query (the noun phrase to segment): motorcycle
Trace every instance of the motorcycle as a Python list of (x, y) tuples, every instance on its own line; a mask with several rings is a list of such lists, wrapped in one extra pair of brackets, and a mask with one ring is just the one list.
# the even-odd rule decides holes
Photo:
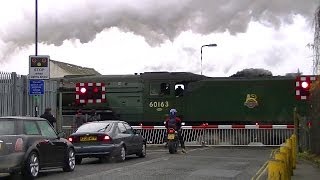
[(173, 154), (177, 152), (178, 147), (179, 143), (178, 132), (171, 128), (168, 131), (167, 139), (167, 143), (170, 155), (171, 154)]

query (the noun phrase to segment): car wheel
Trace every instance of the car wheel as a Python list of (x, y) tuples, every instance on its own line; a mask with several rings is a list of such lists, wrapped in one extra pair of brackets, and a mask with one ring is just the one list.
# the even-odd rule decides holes
[(39, 173), (40, 166), (39, 165), (39, 157), (37, 153), (33, 151), (29, 154), (29, 155), (25, 163), (25, 167), (23, 171), (22, 172), (24, 177), (27, 177), (27, 179), (33, 179), (37, 177)]
[(145, 157), (146, 155), (146, 146), (145, 142), (142, 146), (142, 148), (141, 152), (140, 152), (136, 155), (140, 157)]
[(120, 154), (117, 159), (119, 161), (117, 162), (121, 162), (125, 161), (126, 157), (126, 150), (124, 146), (121, 146), (120, 150)]
[(82, 160), (82, 158), (80, 157), (75, 157), (75, 164), (77, 165), (81, 164)]
[(70, 172), (74, 170), (75, 168), (75, 153), (73, 149), (71, 148), (69, 148), (68, 152), (65, 159), (65, 164), (63, 168), (63, 171), (68, 172)]

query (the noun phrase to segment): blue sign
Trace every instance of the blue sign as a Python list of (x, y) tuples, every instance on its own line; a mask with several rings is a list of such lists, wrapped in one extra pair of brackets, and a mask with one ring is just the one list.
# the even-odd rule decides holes
[(43, 95), (44, 93), (44, 80), (29, 80), (29, 95)]

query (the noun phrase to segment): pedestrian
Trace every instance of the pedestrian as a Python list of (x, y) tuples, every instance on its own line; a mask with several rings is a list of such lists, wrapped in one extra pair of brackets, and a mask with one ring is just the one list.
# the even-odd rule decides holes
[(92, 109), (87, 120), (87, 122), (98, 121), (100, 120), (100, 118), (96, 112), (96, 110), (94, 109)]
[(45, 111), (40, 117), (45, 119), (53, 126), (51, 127), (55, 127), (54, 124), (55, 122), (56, 124), (56, 119), (51, 113), (51, 108), (46, 108)]
[(80, 126), (86, 122), (85, 115), (83, 114), (81, 109), (79, 109), (76, 114), (75, 117), (74, 126), (75, 130), (79, 128)]

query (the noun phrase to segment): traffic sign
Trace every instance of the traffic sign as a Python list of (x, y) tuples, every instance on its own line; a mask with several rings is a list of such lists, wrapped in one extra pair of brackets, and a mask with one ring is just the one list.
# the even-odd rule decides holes
[(29, 95), (43, 95), (44, 93), (44, 80), (29, 80)]
[(30, 55), (29, 58), (29, 79), (36, 79), (40, 80), (45, 79), (50, 79), (50, 57), (46, 55), (40, 55), (36, 56), (34, 55)]

